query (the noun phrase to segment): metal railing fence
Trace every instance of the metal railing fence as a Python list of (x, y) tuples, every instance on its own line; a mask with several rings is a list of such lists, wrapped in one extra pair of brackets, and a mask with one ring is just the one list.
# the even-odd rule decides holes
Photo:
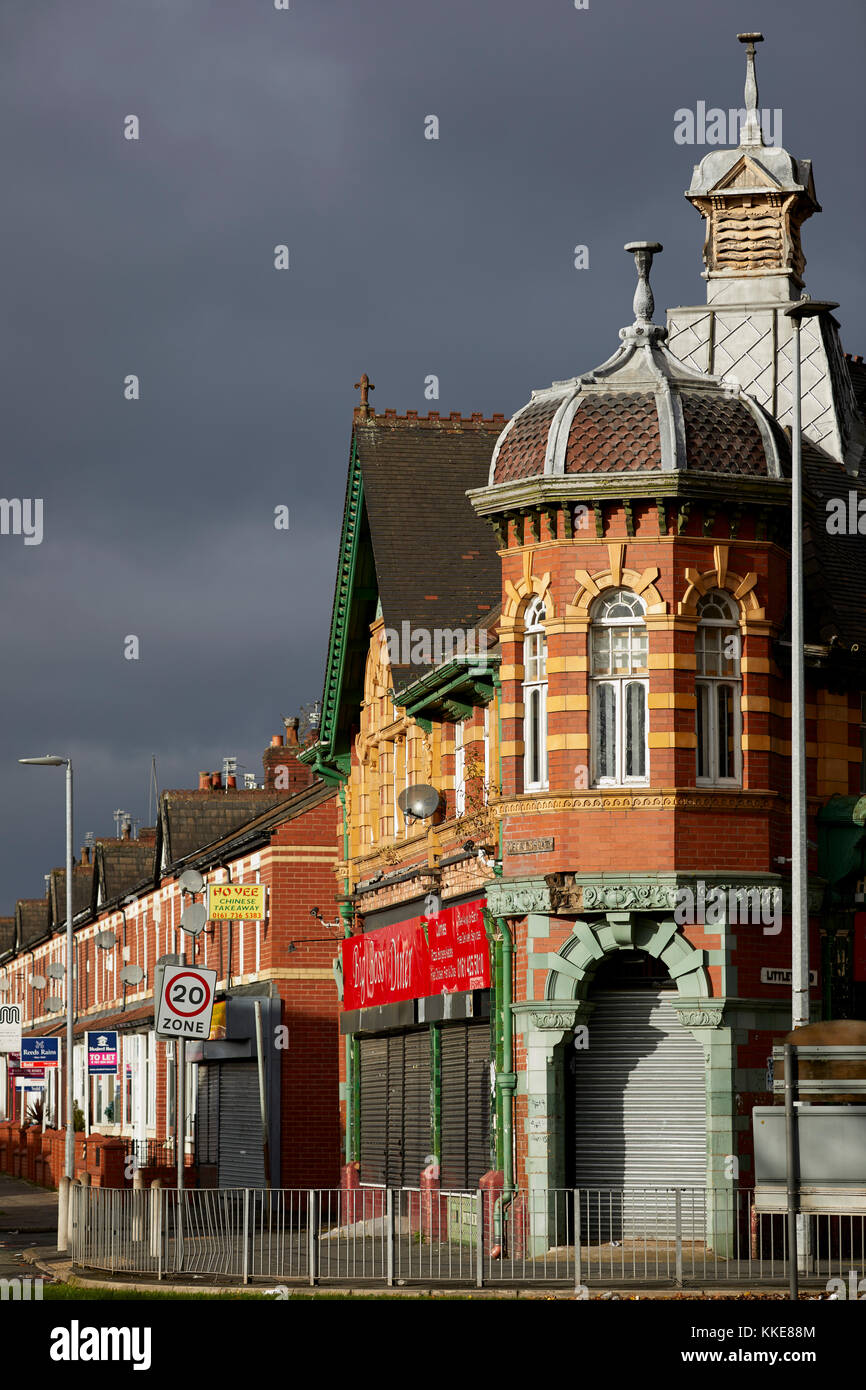
[[(119, 1274), (210, 1281), (472, 1286), (521, 1285), (568, 1286), (579, 1292), (612, 1285), (676, 1286), (786, 1284), (788, 1276), (785, 1215), (758, 1213), (748, 1190), (676, 1188), (634, 1189), (532, 1189), (513, 1192), (448, 1192), (417, 1189), (186, 1189), (100, 1189), (73, 1184), (70, 1191), (70, 1248), (75, 1267)], [(821, 1284), (866, 1264), (866, 1215), (839, 1214), (805, 1216), (808, 1235), (800, 1265), (802, 1278)]]

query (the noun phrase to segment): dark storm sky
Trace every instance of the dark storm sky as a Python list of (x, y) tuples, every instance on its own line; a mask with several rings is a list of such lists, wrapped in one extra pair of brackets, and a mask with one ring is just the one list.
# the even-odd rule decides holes
[[(594, 366), (614, 350), (618, 328), (632, 318), (633, 267), (620, 248), (629, 239), (658, 239), (666, 246), (652, 273), (659, 321), (669, 304), (703, 302), (700, 219), (681, 196), (704, 149), (674, 144), (675, 109), (741, 104), (744, 63), (737, 30), (763, 29), (758, 68), (761, 106), (784, 108), (784, 146), (812, 160), (823, 213), (805, 226), (808, 290), (839, 301), (845, 348), (863, 352), (862, 72), (866, 24), (861, 0), (752, 0), (711, 7), (692, 0), (590, 0), (586, 11), (567, 0), (296, 0), (282, 13), (268, 0), (6, 0), (0, 19), (0, 142), (3, 172), (3, 496), (44, 499), (43, 544), (0, 535), (2, 853), (0, 915), (43, 890), (43, 872), (63, 860), (63, 772), (18, 768), (16, 757), (54, 751), (73, 755), (77, 776), (75, 852), (88, 830), (113, 835), (115, 806), (146, 820), (150, 755), (156, 752), (161, 787), (192, 786), (227, 753), (261, 774), (261, 751), (286, 715), (321, 692), (355, 383), (365, 369), (376, 384), (374, 406), (512, 413), (534, 388)], [(140, 375), (141, 400), (123, 400), (123, 378)], [(589, 245), (590, 269), (573, 270), (574, 244)], [(272, 268), (276, 243), (289, 244), (290, 270)], [(291, 507), (290, 531), (274, 530), (273, 509)], [(142, 122), (139, 142), (122, 138), (128, 113)], [(440, 377), (440, 401), (424, 401), (426, 375)], [(423, 139), (426, 115), (439, 116), (439, 142)], [(126, 635), (140, 638), (140, 660), (124, 660)]]

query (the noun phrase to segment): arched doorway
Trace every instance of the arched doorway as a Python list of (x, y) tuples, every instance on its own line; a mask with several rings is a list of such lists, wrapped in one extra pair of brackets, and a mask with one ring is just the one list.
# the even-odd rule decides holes
[(566, 1092), (570, 1092), (570, 1177), (582, 1194), (584, 1238), (593, 1241), (670, 1237), (675, 1230), (676, 1198), (673, 1189), (688, 1189), (680, 1198), (683, 1235), (690, 1240), (705, 1238), (704, 1194), (707, 1162), (706, 1065), (703, 1048), (692, 1032), (681, 1023), (674, 1005), (679, 994), (663, 964), (640, 950), (618, 950), (600, 962), (585, 997), (591, 1006), (585, 1038), (578, 1034), (569, 1064)]

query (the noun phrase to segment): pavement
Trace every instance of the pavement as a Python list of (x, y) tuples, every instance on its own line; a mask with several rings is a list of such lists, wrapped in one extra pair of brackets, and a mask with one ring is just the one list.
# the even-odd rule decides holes
[(49, 1259), (57, 1256), (56, 1244), (58, 1196), (56, 1191), (48, 1190), (26, 1180), (0, 1173), (0, 1278), (20, 1277), (23, 1263), (36, 1263), (37, 1259)]

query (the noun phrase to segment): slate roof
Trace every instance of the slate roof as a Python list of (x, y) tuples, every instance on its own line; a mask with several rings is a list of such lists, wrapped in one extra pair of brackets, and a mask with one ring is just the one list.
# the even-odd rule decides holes
[[(65, 928), (66, 914), (66, 874), (65, 867), (52, 869), (49, 879), (48, 892), (51, 923), (53, 931)], [(80, 863), (73, 865), (73, 921), (81, 912), (90, 908), (92, 899), (93, 865)]]
[[(270, 831), (277, 826), (302, 814), (308, 810), (337, 795), (337, 786), (318, 778), (313, 784), (287, 798), (283, 797), (280, 804), (247, 821), (219, 839), (197, 848), (189, 857), (190, 865), (206, 868), (214, 859), (222, 858), (230, 852), (239, 853), (243, 845), (249, 844), (251, 848), (256, 843), (266, 840)], [(182, 861), (175, 860), (176, 865)]]
[(238, 828), (258, 815), (289, 800), (285, 791), (243, 790), (214, 790), (200, 791), (178, 790), (163, 792), (160, 799), (160, 827), (162, 843), (165, 847), (165, 862), (170, 865), (189, 856)]
[(806, 635), (809, 642), (827, 643), (835, 634), (846, 648), (859, 643), (859, 658), (866, 658), (866, 534), (829, 534), (826, 528), (828, 499), (843, 499), (849, 509), (849, 493), (860, 503), (862, 520), (866, 526), (866, 478), (850, 476), (842, 464), (808, 441), (803, 442), (804, 484), (814, 501), (817, 515), (814, 529), (808, 523), (804, 531), (804, 563), (806, 594)]
[(96, 842), (94, 849), (95, 864), (94, 907), (99, 893), (102, 904), (113, 902), (153, 877), (155, 873), (155, 842), (128, 841), (111, 839)]
[(13, 949), (15, 944), (15, 924), (16, 920), (14, 916), (8, 917), (0, 917), (0, 958)]
[(18, 948), (33, 944), (45, 938), (49, 932), (49, 902), (47, 896), (40, 899), (18, 900), (16, 907), (16, 943)]
[[(422, 631), (470, 629), (500, 600), (501, 574), (495, 539), (487, 523), (479, 518), (465, 496), (466, 491), (486, 484), (493, 447), (505, 424), (504, 415), (439, 418), (438, 414), (397, 416), (393, 410), (380, 415), (370, 410), (366, 417), (356, 411), (355, 440), (362, 477), (379, 599), (386, 627), (400, 632), (403, 621)], [(418, 675), (423, 666), (411, 666), (406, 673)]]

